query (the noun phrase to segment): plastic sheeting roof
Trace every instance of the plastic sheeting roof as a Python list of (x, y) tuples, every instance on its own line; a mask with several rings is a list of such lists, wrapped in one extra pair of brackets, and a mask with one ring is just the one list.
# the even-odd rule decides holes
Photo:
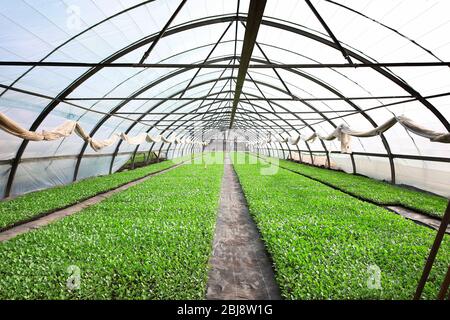
[[(82, 65), (82, 63), (138, 63), (179, 6), (181, 1), (81, 0), (2, 1), (0, 9), (0, 61), (51, 62), (75, 62), (78, 66), (52, 65), (0, 65), (0, 111), (30, 130), (51, 129), (67, 119), (77, 121), (97, 139), (105, 139), (115, 132), (165, 134), (189, 137), (193, 131), (206, 134), (228, 127), (238, 70), (223, 65), (239, 65), (250, 1), (210, 0), (187, 0), (144, 62), (148, 64), (217, 64), (218, 68), (157, 67), (137, 68)], [(271, 132), (287, 136), (308, 135), (315, 131), (325, 135), (342, 122), (357, 130), (369, 129), (395, 115), (404, 115), (437, 131), (450, 131), (450, 70), (448, 65), (420, 66), (379, 66), (355, 68), (248, 68), (233, 128), (246, 129), (251, 140)], [(414, 63), (450, 61), (449, 19), (450, 5), (448, 1), (321, 1), (311, 2), (354, 63)], [(145, 143), (137, 147), (120, 142), (99, 152), (92, 151), (76, 136), (50, 142), (28, 142), (0, 131), (0, 194), (8, 196), (65, 183), (90, 176), (115, 171), (136, 151), (171, 151), (172, 156), (188, 151), (181, 146)], [(409, 135), (401, 126), (395, 126), (381, 137), (354, 139), (352, 156), (339, 154), (339, 142), (317, 142), (293, 146), (286, 144), (271, 144), (274, 154), (284, 158), (294, 152), (322, 155), (328, 152), (338, 167), (386, 180), (413, 185), (448, 196), (449, 163), (450, 145), (433, 143), (421, 137)], [(349, 63), (305, 0), (268, 0), (250, 64), (344, 64)]]

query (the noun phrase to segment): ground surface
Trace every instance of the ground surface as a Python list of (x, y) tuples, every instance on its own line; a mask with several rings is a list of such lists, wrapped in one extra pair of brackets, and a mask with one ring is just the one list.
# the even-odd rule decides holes
[(211, 267), (207, 287), (207, 299), (280, 299), (279, 287), (276, 283), (270, 260), (254, 223), (249, 214), (244, 196), (236, 174), (227, 154), (225, 161), (219, 211), (216, 224), (212, 255), (210, 261)]

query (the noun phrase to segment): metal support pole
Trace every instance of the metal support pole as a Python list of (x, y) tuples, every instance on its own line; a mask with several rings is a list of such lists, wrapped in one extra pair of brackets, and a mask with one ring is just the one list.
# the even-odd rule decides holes
[(443, 238), (445, 234), (446, 229), (450, 222), (450, 200), (445, 212), (440, 225), (436, 236), (428, 257), (425, 265), (414, 296), (414, 300), (419, 300), (420, 298), (431, 270)]
[(257, 151), (257, 155), (259, 158), (259, 134), (257, 131), (257, 138), (256, 143)]
[(223, 152), (225, 153), (227, 151), (226, 140), (226, 131), (224, 131), (223, 136)]
[[(155, 145), (155, 142), (153, 142), (148, 152), (147, 157), (147, 165), (150, 161), (150, 157), (152, 152), (153, 152), (152, 150)], [(156, 152), (155, 155), (156, 157)]]
[[(449, 288), (450, 284), (450, 266), (449, 264), (448, 269), (446, 275), (440, 289), (440, 291), (437, 298), (439, 300), (444, 300)], [(450, 300), (450, 294), (448, 297), (449, 297)]]
[(186, 2), (188, 0), (183, 0), (179, 5), (175, 11), (168, 20), (163, 28), (159, 33), (155, 40), (153, 41), (148, 49), (144, 54), (140, 60), (139, 64), (143, 64), (159, 41), (164, 35), (167, 30), (170, 26), (173, 21), (179, 13)]
[(350, 153), (351, 162), (352, 166), (352, 173), (355, 174), (357, 173), (356, 168), (356, 164), (355, 162), (353, 153)]
[(136, 152), (136, 148), (134, 152), (133, 151), (132, 159), (131, 168), (129, 169), (133, 170), (135, 167), (135, 162)]
[(321, 16), (317, 10), (312, 4), (310, 0), (306, 0), (307, 5), (308, 5), (321, 24), (327, 32), (332, 39), (333, 41), (341, 52), (344, 57), (348, 62), (349, 64), (353, 63), (349, 55), (346, 50), (342, 47), (340, 43), (332, 31)]

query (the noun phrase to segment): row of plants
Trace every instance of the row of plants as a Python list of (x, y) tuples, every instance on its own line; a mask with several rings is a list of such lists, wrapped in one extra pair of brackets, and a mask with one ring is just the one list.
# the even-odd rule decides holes
[(208, 262), (211, 251), (223, 169), (223, 165), (211, 165), (194, 164), (184, 165), (132, 187), (78, 213), (58, 221), (46, 227), (22, 235), (0, 244), (0, 298), (5, 299), (203, 299), (206, 289)]
[(360, 198), (366, 200), (382, 205), (398, 205), (420, 212), (428, 214), (435, 217), (442, 218), (449, 200), (443, 197), (401, 186), (395, 185), (363, 176), (349, 174), (341, 171), (337, 171), (294, 162), (286, 160), (279, 160), (279, 165), (282, 167), (331, 185)]
[[(133, 170), (115, 173), (110, 175), (93, 177), (69, 184), (26, 194), (9, 200), (0, 201), (0, 229), (5, 228), (16, 223), (62, 208), (69, 206), (103, 192), (109, 191), (129, 182), (138, 179), (147, 175), (170, 167), (174, 165), (174, 161), (165, 161), (160, 163), (156, 163), (148, 166)], [(178, 161), (184, 160), (184, 158), (178, 159)]]
[[(247, 155), (247, 161), (234, 164), (252, 215), (259, 229), (274, 262), (276, 278), (285, 299), (412, 299), (436, 232), (428, 228), (424, 228), (412, 222), (373, 204), (359, 200), (344, 193), (297, 174), (281, 168), (273, 175), (261, 175), (267, 163), (247, 164), (256, 162), (253, 155)], [(450, 237), (446, 235), (431, 274), (424, 291), (423, 298), (435, 299), (450, 261)]]

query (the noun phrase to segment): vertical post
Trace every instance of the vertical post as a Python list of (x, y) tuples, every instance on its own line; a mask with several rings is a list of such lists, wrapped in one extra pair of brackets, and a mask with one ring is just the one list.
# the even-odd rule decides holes
[(443, 238), (445, 234), (446, 229), (450, 222), (450, 200), (443, 217), (433, 244), (428, 257), (425, 265), (414, 296), (414, 300), (419, 300), (420, 298), (431, 270)]
[(226, 131), (223, 131), (223, 152), (225, 153), (227, 149), (226, 142)]
[(136, 153), (134, 152), (132, 156), (132, 162), (130, 168), (132, 171), (135, 167), (135, 159)]
[[(439, 300), (444, 300), (449, 288), (450, 284), (450, 266), (449, 264), (448, 269), (446, 275), (440, 289), (440, 291), (437, 298)], [(450, 295), (449, 296), (450, 298)]]
[[(283, 147), (282, 143), (279, 143), (280, 145), (281, 150), (283, 157), (284, 160), (286, 157), (285, 151), (286, 151)], [(278, 154), (279, 156), (279, 151)]]
[(356, 164), (355, 162), (353, 153), (350, 153), (350, 155), (352, 166), (352, 170), (353, 174), (356, 174)]
[(253, 149), (253, 147), (249, 147), (248, 143), (250, 142), (249, 136), (248, 135), (244, 135), (244, 139), (245, 143), (244, 148), (244, 152), (249, 152), (249, 150), (251, 150), (252, 152), (254, 151), (250, 149), (252, 149)]
[(202, 142), (201, 149), (201, 160), (203, 164), (204, 161), (204, 159), (205, 145), (203, 144), (204, 140), (204, 129), (202, 129), (201, 132), (201, 144)]
[[(147, 165), (150, 161), (150, 158), (151, 154), (153, 151), (152, 152), (154, 145), (155, 147), (155, 142), (153, 142), (148, 152), (147, 158), (148, 160)], [(156, 156), (156, 153), (153, 154)]]
[(259, 134), (257, 131), (256, 147), (257, 145), (257, 155), (259, 158)]
[(302, 159), (301, 151), (298, 145), (299, 144), (296, 145), (298, 152), (299, 156), (299, 160), (301, 164), (303, 162)]
[[(205, 151), (206, 146), (204, 145), (202, 145), (202, 153), (206, 152)], [(204, 132), (202, 129), (202, 144), (204, 141)]]
[[(191, 153), (191, 164), (195, 163), (194, 162), (194, 152), (195, 144), (192, 144)], [(191, 141), (194, 141), (194, 133), (192, 130), (191, 135)]]
[(331, 166), (330, 156), (330, 152), (329, 150), (325, 150), (326, 154), (326, 159), (327, 157), (326, 162), (327, 162), (326, 164), (327, 168), (330, 168)]

